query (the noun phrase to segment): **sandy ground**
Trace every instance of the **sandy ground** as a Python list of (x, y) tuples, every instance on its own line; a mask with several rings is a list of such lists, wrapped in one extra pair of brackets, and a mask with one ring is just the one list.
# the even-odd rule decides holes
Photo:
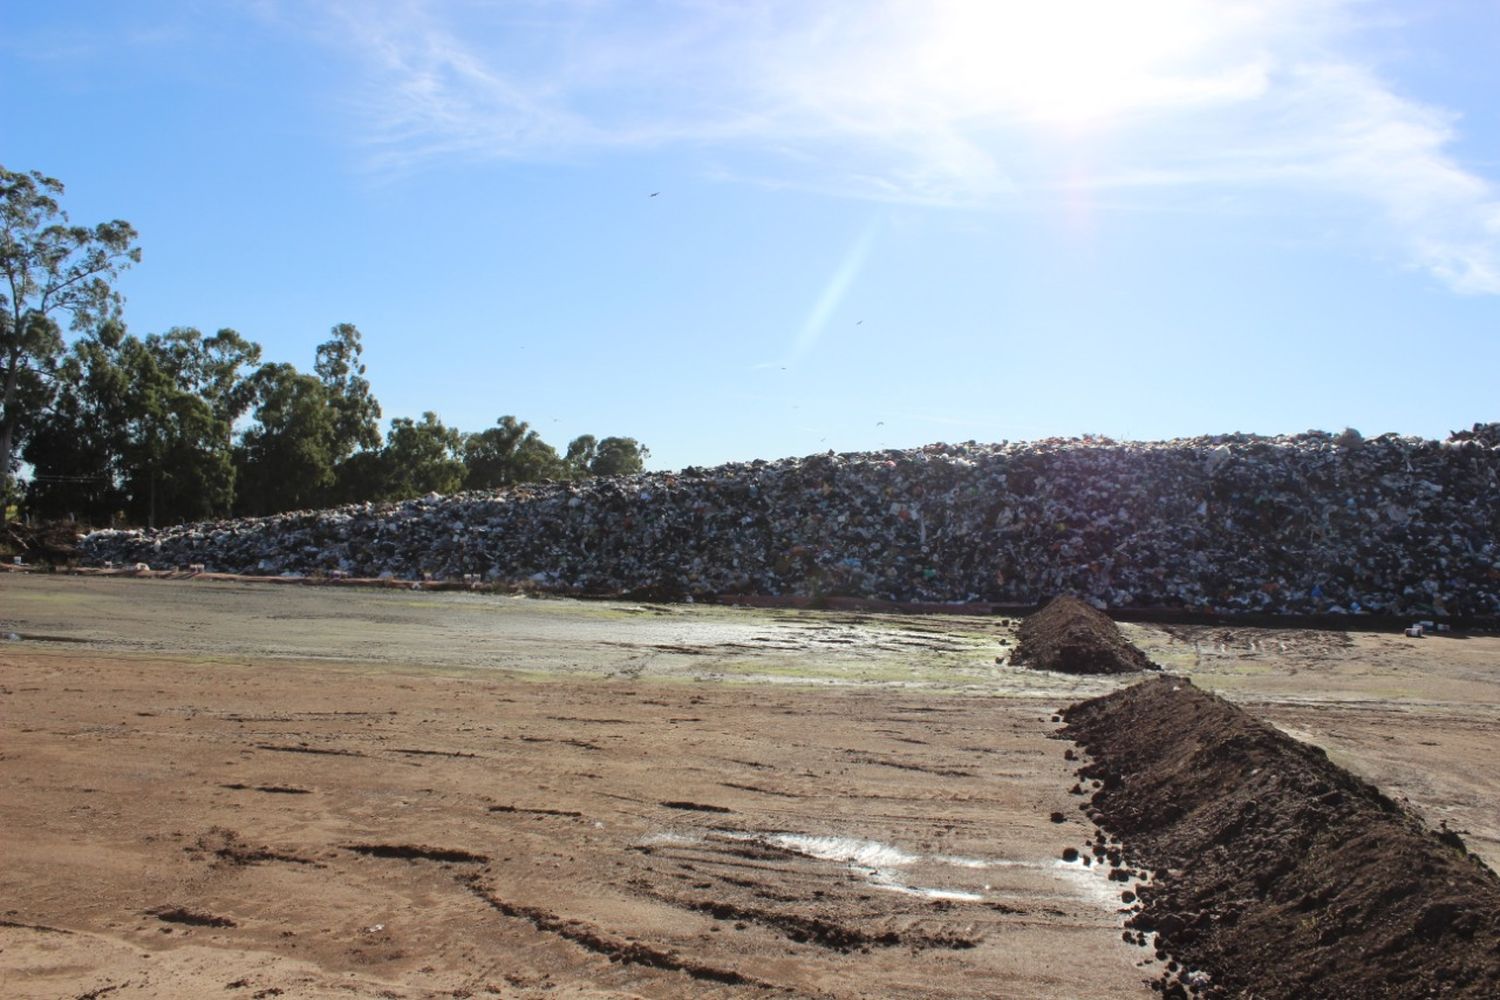
[[(845, 615), (192, 582), (7, 576), (0, 580), (0, 969), (7, 996), (518, 996), (1145, 997), (1159, 966), (1120, 938), (1119, 886), (1058, 856), (1090, 838), (1052, 710), (1122, 683), (1017, 671), (1001, 662), (1014, 631), (999, 619)], [(1243, 703), (1464, 835), (1492, 866), (1500, 862), (1500, 782), (1491, 771), (1500, 714), (1500, 636), (1415, 640), (1390, 635), (1127, 627), (1154, 658)]]

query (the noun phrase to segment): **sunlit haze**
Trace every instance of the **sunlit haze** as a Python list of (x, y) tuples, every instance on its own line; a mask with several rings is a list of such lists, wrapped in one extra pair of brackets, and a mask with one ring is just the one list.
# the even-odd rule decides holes
[(1437, 437), (1500, 414), (1500, 6), (1485, 2), (962, 2), (331, 2), (8, 4), (0, 20), (0, 165), (59, 177), (74, 221), (126, 218), (139, 229), (144, 260), (121, 281), (131, 331), (231, 327), (303, 370), (336, 322), (363, 330), (369, 376), (387, 418), (435, 410), (446, 424), (476, 432), (513, 413), (560, 449), (577, 434), (634, 436), (649, 446), (654, 469), (838, 451), (1095, 433), (1143, 440), (1221, 432), (1396, 431)]

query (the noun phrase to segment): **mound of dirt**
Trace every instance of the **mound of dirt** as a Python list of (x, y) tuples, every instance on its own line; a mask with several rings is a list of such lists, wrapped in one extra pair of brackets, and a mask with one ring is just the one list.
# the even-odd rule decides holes
[(10, 522), (0, 527), (0, 555), (21, 557), (25, 562), (55, 565), (71, 564), (79, 558), (77, 544), (81, 535), (77, 525), (70, 522), (40, 522), (34, 525), (16, 522)]
[(1055, 598), (1041, 610), (1027, 617), (1020, 627), (1018, 644), (1011, 658), (1012, 663), (1042, 670), (1079, 674), (1114, 674), (1156, 669), (1147, 656), (1125, 639), (1109, 617), (1078, 598), (1064, 595)]
[(1500, 878), (1467, 852), (1456, 833), (1436, 832), (1372, 786), (1331, 763), (1320, 749), (1294, 740), (1218, 697), (1201, 692), (1184, 679), (1168, 675), (1065, 710), (1066, 734), (1094, 758), (1079, 771), (1084, 782), (1099, 781), (1089, 812), (1102, 828), (1125, 841), (1120, 867), (1150, 869), (1155, 879), (1140, 886), (1137, 910), (1126, 926), (1157, 936), (1157, 947), (1178, 961), (1159, 985), (1170, 996), (1313, 998), (1500, 997)]

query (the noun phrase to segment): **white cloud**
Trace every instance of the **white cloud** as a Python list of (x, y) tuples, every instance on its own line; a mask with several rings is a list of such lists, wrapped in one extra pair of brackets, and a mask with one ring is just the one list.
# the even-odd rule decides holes
[(1299, 168), (1307, 180), (1367, 199), (1383, 209), (1390, 225), (1408, 239), (1414, 261), (1460, 292), (1500, 294), (1500, 199), (1487, 181), (1459, 166), (1444, 150), (1452, 142), (1454, 115), (1396, 96), (1371, 74), (1345, 64), (1311, 68), (1299, 74), (1292, 93), (1336, 112), (1325, 116), (1323, 135), (1307, 134)]
[(846, 4), (691, 0), (651, 4), (581, 0), (560, 3), (436, 4), (407, 1), (343, 7), (336, 33), (361, 56), (368, 75), (359, 101), (382, 167), (405, 170), (444, 157), (547, 159), (621, 150), (687, 147), (714, 151), (724, 174), (864, 198), (994, 208), (1039, 203), (1051, 193), (1131, 189), (1164, 203), (1186, 191), (1234, 187), (1313, 194), (1332, 211), (1378, 208), (1377, 236), (1458, 292), (1500, 293), (1500, 200), (1490, 182), (1452, 157), (1456, 115), (1400, 94), (1352, 51), (1354, 0), (1165, 0), (1002, 3), (998, 0), (860, 0)]

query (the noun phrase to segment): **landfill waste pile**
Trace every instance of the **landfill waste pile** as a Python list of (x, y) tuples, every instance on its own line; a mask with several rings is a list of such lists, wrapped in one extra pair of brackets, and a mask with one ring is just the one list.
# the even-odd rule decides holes
[(1131, 907), (1124, 937), (1171, 960), (1155, 988), (1166, 997), (1371, 998), (1500, 997), (1500, 878), (1473, 855), (1455, 830), (1429, 828), (1418, 815), (1328, 759), (1323, 749), (1299, 741), (1181, 677), (1163, 676), (1065, 709), (1062, 734), (1087, 751), (1075, 792), (1089, 796), (1082, 806), (1101, 829), (1089, 850), (1122, 886), (1121, 901)]
[(740, 594), (790, 596), (849, 595), (898, 601), (1031, 603), (1064, 592), (1107, 607), (1172, 607), (1217, 612), (1484, 615), (1500, 614), (1500, 422), (1437, 441), (1391, 435), (1366, 440), (1353, 431), (1272, 437), (1232, 434), (1142, 444), (1090, 437), (1021, 443), (932, 445), (920, 449), (759, 461), (499, 490), (147, 530), (94, 532), (79, 544), (83, 560), (167, 567), (199, 564), (218, 572), (464, 580), (562, 593), (654, 595), (665, 599)]
[(1041, 610), (1025, 618), (1020, 627), (1017, 646), (1010, 658), (1011, 664), (1041, 670), (1078, 674), (1116, 674), (1158, 669), (1142, 651), (1126, 640), (1116, 625), (1107, 615), (1075, 597), (1064, 595), (1053, 599)]

